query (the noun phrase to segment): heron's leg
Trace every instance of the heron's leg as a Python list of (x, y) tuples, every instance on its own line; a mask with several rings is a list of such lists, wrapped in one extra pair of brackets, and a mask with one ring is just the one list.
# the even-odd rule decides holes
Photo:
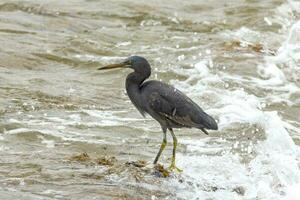
[(156, 164), (159, 158), (167, 143), (166, 133), (167, 129), (166, 128), (162, 128), (163, 134), (163, 140), (161, 146), (157, 155), (156, 156), (155, 161), (154, 159), (154, 164)]
[(175, 161), (176, 163), (175, 159), (176, 155), (177, 139), (174, 133), (172, 128), (169, 128), (169, 132), (170, 131), (173, 138), (173, 150), (172, 161), (170, 166), (169, 169), (174, 170), (174, 169), (178, 171), (178, 172), (182, 172), (182, 170), (177, 167), (176, 166)]

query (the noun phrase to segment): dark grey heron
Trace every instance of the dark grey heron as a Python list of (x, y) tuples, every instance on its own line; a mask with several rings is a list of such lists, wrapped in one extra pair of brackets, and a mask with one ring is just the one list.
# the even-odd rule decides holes
[(217, 130), (218, 126), (215, 120), (201, 109), (199, 106), (188, 97), (180, 91), (172, 86), (156, 80), (144, 81), (151, 75), (151, 66), (145, 58), (138, 56), (133, 56), (128, 58), (123, 62), (116, 64), (112, 64), (98, 69), (100, 70), (118, 68), (130, 68), (135, 70), (126, 77), (126, 91), (131, 101), (143, 116), (147, 113), (160, 123), (163, 134), (163, 140), (157, 155), (155, 156), (154, 164), (156, 164), (167, 143), (166, 133), (168, 128), (173, 138), (173, 152), (171, 164), (169, 168), (172, 170), (176, 169), (176, 170), (181, 171), (175, 164), (175, 158), (177, 143), (177, 139), (173, 131), (173, 128), (179, 128), (183, 127), (190, 128), (198, 128), (208, 135), (208, 133), (205, 129)]

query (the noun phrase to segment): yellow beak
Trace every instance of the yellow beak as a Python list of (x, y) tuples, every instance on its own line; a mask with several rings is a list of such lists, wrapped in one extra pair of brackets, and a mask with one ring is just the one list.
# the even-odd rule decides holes
[(117, 63), (119, 64), (114, 64), (108, 65), (97, 69), (100, 70), (111, 69), (118, 68), (122, 68), (126, 66), (126, 64), (124, 63)]

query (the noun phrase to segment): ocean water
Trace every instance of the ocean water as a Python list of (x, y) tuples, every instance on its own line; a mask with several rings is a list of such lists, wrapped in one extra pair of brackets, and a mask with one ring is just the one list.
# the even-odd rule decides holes
[[(136, 1), (103, 1), (83, 0), (61, 1), (14, 1), (0, 1), (0, 187), (0, 199), (154, 199), (257, 200), (296, 200), (300, 199), (300, 31), (300, 2), (295, 0), (232, 1), (228, 2), (213, 1)], [(120, 61), (131, 55), (139, 55), (147, 58), (152, 67), (151, 79), (160, 80), (173, 85), (190, 97), (218, 121), (219, 131), (209, 131), (209, 137), (196, 129), (175, 129), (179, 143), (176, 160), (179, 168), (183, 169), (183, 173), (172, 173), (167, 177), (161, 177), (152, 164), (163, 137), (158, 123), (149, 117), (144, 119), (131, 103), (126, 94), (124, 83), (129, 70), (96, 71), (98, 67)], [(169, 165), (172, 152), (172, 139), (168, 134), (168, 145), (159, 162), (165, 167)], [(136, 166), (137, 160), (146, 165)], [(81, 160), (75, 155), (82, 155)]]

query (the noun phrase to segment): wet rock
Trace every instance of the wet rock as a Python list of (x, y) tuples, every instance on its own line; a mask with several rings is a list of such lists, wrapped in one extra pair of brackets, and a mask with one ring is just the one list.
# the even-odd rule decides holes
[(159, 177), (163, 177), (165, 178), (170, 176), (170, 172), (166, 169), (162, 166), (164, 165), (157, 164), (154, 168), (155, 171), (154, 172), (155, 175)]
[(242, 186), (238, 186), (234, 188), (233, 191), (240, 195), (244, 196), (245, 192), (245, 188)]
[(214, 186), (212, 188), (211, 186), (211, 191), (215, 192), (216, 191), (219, 189), (218, 187)]
[(111, 166), (115, 164), (117, 160), (115, 157), (104, 157), (96, 159), (96, 164), (103, 165)]
[(85, 152), (77, 155), (75, 155), (69, 158), (69, 160), (73, 161), (86, 162), (91, 160), (90, 156), (86, 153)]
[(141, 168), (145, 167), (147, 164), (147, 162), (143, 160), (139, 160), (137, 161), (130, 161), (126, 162), (126, 165), (131, 165), (136, 167)]
[(263, 45), (259, 43), (255, 43), (257, 44), (252, 44), (248, 46), (254, 51), (259, 53), (263, 52), (264, 48), (263, 50)]

